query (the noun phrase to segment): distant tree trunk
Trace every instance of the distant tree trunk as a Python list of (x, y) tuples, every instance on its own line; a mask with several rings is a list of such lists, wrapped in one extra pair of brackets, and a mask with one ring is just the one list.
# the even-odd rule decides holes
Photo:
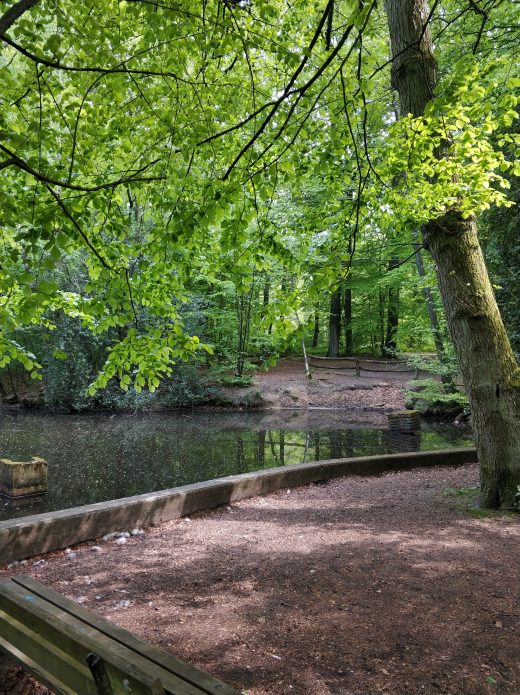
[[(390, 356), (395, 357), (397, 349), (397, 337), (399, 317), (399, 287), (396, 285), (390, 285), (388, 291), (388, 305), (387, 310), (386, 333), (384, 344), (383, 353), (386, 356)], [(399, 267), (399, 259), (394, 257), (389, 260), (388, 271), (392, 270)]]
[(254, 278), (250, 289), (247, 293), (237, 293), (236, 302), (238, 322), (236, 369), (236, 376), (242, 376), (245, 364), (246, 350), (249, 339), (251, 324), (251, 315), (255, 285)]
[(352, 317), (352, 290), (349, 286), (345, 287), (344, 300), (344, 319), (345, 341), (345, 355), (353, 355), (353, 340)]
[(318, 345), (320, 328), (320, 319), (319, 310), (320, 309), (316, 308), (314, 314), (314, 326), (312, 342), (312, 349), (316, 349)]
[[(422, 293), (426, 304), (433, 338), (439, 363), (447, 369), (448, 364), (448, 360), (440, 327), (436, 308), (431, 289), (429, 286), (422, 286)], [(424, 280), (426, 273), (421, 252), (419, 243), (414, 243), (415, 261), (419, 277)], [(450, 373), (442, 373), (441, 378), (444, 388), (447, 393), (455, 393), (457, 389), (454, 382), (453, 377)]]
[[(511, 347), (498, 309), (478, 239), (476, 221), (472, 218), (466, 219), (456, 210), (451, 210), (438, 219), (430, 221), (423, 229), (424, 246), (430, 251), (434, 260), (448, 325), (463, 376), (472, 412), (481, 479), (481, 503), (486, 507), (512, 506), (520, 479), (520, 370)], [(426, 26), (429, 10), (425, 0), (385, 0), (393, 57), (392, 85), (399, 93), (402, 113), (423, 114), (426, 104), (432, 99), (436, 81), (436, 68), (430, 32)]]
[(268, 279), (265, 279), (262, 294), (263, 294), (262, 301), (262, 305), (264, 309), (269, 306), (270, 296), (270, 283)]
[(380, 288), (378, 299), (378, 335), (379, 351), (380, 355), (384, 355), (385, 339), (385, 299), (386, 299), (384, 291)]
[[(262, 293), (262, 306), (263, 316), (267, 313), (270, 301), (270, 280), (267, 276), (264, 281)], [(268, 335), (272, 335), (272, 323), (270, 323), (268, 329)]]
[(327, 355), (330, 357), (335, 357), (339, 356), (339, 347), (341, 324), (341, 292), (339, 288), (331, 293), (330, 302), (329, 324), (328, 343), (328, 350)]

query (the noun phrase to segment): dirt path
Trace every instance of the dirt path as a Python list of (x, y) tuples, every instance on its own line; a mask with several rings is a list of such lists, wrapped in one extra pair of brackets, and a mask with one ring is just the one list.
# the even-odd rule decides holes
[[(116, 546), (114, 540), (79, 546), (74, 553), (58, 552), (44, 558), (46, 563), (0, 570), (1, 577), (23, 570), (144, 638), (253, 695), (495, 695), (516, 695), (520, 692), (518, 620), (520, 530), (516, 516), (484, 518), (468, 515), (459, 508), (464, 496), (445, 497), (446, 490), (477, 484), (478, 468), (473, 465), (458, 468), (417, 470), (373, 478), (347, 478), (240, 502), (232, 506), (163, 525)], [(3, 692), (37, 692), (17, 673), (17, 687), (4, 686)]]
[(403, 386), (411, 379), (412, 373), (370, 372), (363, 372), (359, 378), (355, 376), (352, 369), (344, 369), (336, 367), (312, 369), (312, 379), (307, 379), (303, 358), (285, 358), (279, 360), (276, 366), (267, 372), (259, 371), (255, 374), (254, 383), (246, 392), (258, 391), (263, 399), (264, 407), (277, 409), (282, 408), (331, 408), (348, 410), (360, 414), (365, 412), (384, 413), (404, 407)]

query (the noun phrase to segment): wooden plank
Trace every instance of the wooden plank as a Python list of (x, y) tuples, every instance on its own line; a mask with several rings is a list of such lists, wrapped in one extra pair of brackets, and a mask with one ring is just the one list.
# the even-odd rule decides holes
[[(87, 675), (82, 682), (77, 681), (77, 695), (94, 695), (91, 686), (93, 682), (92, 676), (84, 660), (89, 652), (93, 652), (100, 655), (106, 665), (114, 695), (126, 695), (130, 691), (136, 695), (157, 695), (165, 693), (158, 683), (157, 675), (145, 659), (111, 640), (72, 616), (10, 581), (0, 583), (0, 611), (11, 619), (11, 628), (13, 632), (15, 622), (35, 634), (34, 640), (40, 639), (48, 642), (55, 648), (48, 651), (45, 666), (60, 680), (67, 682), (66, 677), (71, 675), (67, 662), (63, 657), (63, 653), (86, 669)], [(200, 695), (200, 691), (187, 689), (179, 678), (176, 684), (177, 692), (183, 695)], [(4, 629), (8, 629), (9, 623), (4, 617), (2, 624), (2, 635)], [(23, 652), (24, 645), (16, 645)]]
[[(37, 677), (44, 676), (46, 684), (55, 690), (72, 694), (81, 692), (90, 695), (98, 695), (87, 666), (82, 664), (68, 655), (32, 629), (0, 609), (0, 632), (3, 649)], [(40, 665), (36, 670), (34, 664)]]
[(13, 646), (13, 644), (0, 636), (0, 650), (3, 650), (12, 659), (18, 663), (44, 685), (53, 690), (56, 695), (77, 695), (77, 693), (52, 675), (44, 668), (42, 664), (30, 658), (26, 653), (26, 643), (23, 644), (24, 652)]
[[(103, 633), (114, 640), (172, 674), (199, 688), (199, 692), (205, 695), (239, 695), (238, 691), (211, 676), (140, 639), (128, 631), (97, 615), (59, 593), (28, 576), (21, 575), (12, 578), (18, 585), (29, 590), (38, 596)], [(161, 682), (166, 692), (170, 693), (168, 682), (162, 677)]]

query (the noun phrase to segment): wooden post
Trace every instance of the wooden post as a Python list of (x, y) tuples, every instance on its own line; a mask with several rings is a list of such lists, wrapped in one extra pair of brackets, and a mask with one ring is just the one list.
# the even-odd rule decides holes
[(360, 377), (360, 365), (359, 360), (356, 359), (355, 364), (355, 375), (356, 377)]
[(111, 686), (103, 660), (96, 654), (91, 652), (86, 657), (86, 661), (89, 667), (93, 677), (97, 691), (98, 691), (99, 695), (113, 695), (113, 690)]

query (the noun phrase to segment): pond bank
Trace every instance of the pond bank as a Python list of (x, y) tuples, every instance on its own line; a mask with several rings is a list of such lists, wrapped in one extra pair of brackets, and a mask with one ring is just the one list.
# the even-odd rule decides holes
[[(384, 413), (404, 407), (403, 388), (413, 375), (413, 372), (402, 373), (381, 371), (363, 372), (358, 378), (352, 369), (343, 369), (334, 366), (312, 370), (312, 379), (307, 378), (303, 358), (292, 357), (280, 359), (275, 366), (266, 371), (259, 369), (254, 375), (250, 386), (233, 386), (215, 385), (206, 396), (190, 405), (176, 408), (152, 401), (138, 409), (144, 412), (165, 411), (176, 409), (180, 411), (203, 408), (220, 409), (224, 408), (241, 409), (306, 409), (316, 407), (341, 409), (356, 412)], [(43, 405), (43, 389), (38, 382), (16, 397), (3, 398), (4, 406), (15, 409), (26, 408), (57, 413), (74, 411), (65, 406), (48, 408)], [(129, 412), (128, 408), (104, 412)]]
[(284, 487), (293, 488), (312, 483), (323, 482), (342, 476), (376, 475), (391, 470), (405, 470), (416, 466), (461, 465), (476, 460), (475, 448), (419, 452), (323, 461), (259, 471), (149, 493), (41, 514), (0, 521), (0, 565), (97, 538), (106, 534), (127, 533), (131, 530), (154, 525), (240, 500), (269, 493)]

